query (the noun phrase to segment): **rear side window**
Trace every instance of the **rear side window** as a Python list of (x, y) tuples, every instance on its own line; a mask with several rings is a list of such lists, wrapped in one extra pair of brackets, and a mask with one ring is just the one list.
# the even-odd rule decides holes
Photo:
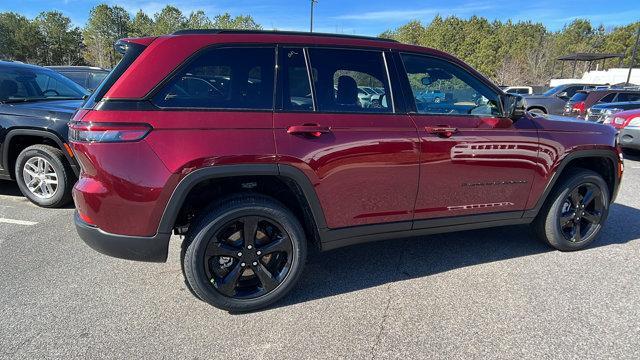
[(588, 96), (587, 93), (583, 92), (578, 92), (574, 94), (570, 99), (571, 102), (579, 102), (584, 101), (587, 97)]
[[(386, 113), (393, 111), (388, 95), (390, 88), (382, 51), (323, 49), (309, 49), (309, 53), (318, 110), (326, 112)], [(373, 94), (364, 90), (364, 88), (375, 88), (383, 89), (382, 94)]]
[(283, 68), (282, 81), (282, 109), (293, 111), (312, 111), (314, 110), (310, 78), (308, 74), (304, 51), (302, 48), (283, 48), (280, 57)]
[(599, 100), (598, 102), (604, 103), (608, 103), (613, 101), (616, 95), (616, 93), (610, 93)]
[(154, 96), (153, 101), (156, 105), (165, 108), (191, 108), (271, 110), (273, 106), (273, 86), (275, 66), (275, 48), (263, 48), (243, 47), (241, 48), (215, 48), (204, 51), (179, 72)]
[(640, 99), (640, 93), (620, 93), (615, 101), (620, 102), (639, 101)]
[(60, 73), (73, 81), (78, 84), (86, 88), (87, 86), (87, 73), (83, 72), (62, 72)]

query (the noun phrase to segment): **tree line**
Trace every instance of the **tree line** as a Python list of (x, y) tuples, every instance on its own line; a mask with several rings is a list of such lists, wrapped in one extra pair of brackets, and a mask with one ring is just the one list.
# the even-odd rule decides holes
[[(384, 32), (379, 36), (407, 43), (430, 47), (450, 53), (462, 59), (498, 83), (505, 85), (539, 85), (548, 83), (549, 78), (560, 76), (560, 64), (554, 65), (554, 60), (559, 56), (577, 52), (624, 53), (623, 65), (628, 66), (639, 22), (606, 30), (602, 25), (594, 26), (589, 20), (576, 19), (558, 31), (549, 31), (543, 24), (529, 21), (490, 21), (485, 18), (476, 16), (465, 19), (454, 16), (445, 17), (437, 16), (426, 25), (417, 19), (395, 29)], [(43, 65), (92, 65), (107, 68), (113, 67), (121, 57), (112, 47), (119, 38), (161, 35), (188, 28), (259, 29), (263, 28), (249, 15), (231, 16), (228, 12), (210, 18), (201, 10), (185, 14), (173, 6), (167, 6), (157, 13), (150, 15), (141, 10), (132, 15), (121, 7), (102, 4), (93, 8), (84, 27), (74, 26), (69, 18), (59, 11), (44, 12), (32, 19), (13, 12), (0, 12), (0, 59), (15, 60)], [(619, 66), (618, 60), (608, 60), (606, 68)], [(570, 72), (565, 67), (565, 77)]]
[(101, 4), (92, 9), (85, 26), (81, 28), (73, 25), (71, 19), (58, 11), (46, 11), (31, 19), (14, 12), (0, 12), (0, 59), (19, 61), (42, 65), (92, 65), (110, 69), (120, 60), (120, 55), (114, 50), (113, 45), (119, 38), (131, 37), (152, 36), (166, 34), (183, 29), (217, 28), (222, 29), (261, 29), (262, 27), (249, 15), (231, 16), (228, 12), (210, 18), (201, 10), (185, 14), (175, 6), (167, 6), (151, 16), (140, 10), (133, 16), (120, 6), (112, 6)]
[[(560, 31), (549, 31), (543, 24), (529, 21), (514, 22), (490, 21), (485, 18), (476, 16), (464, 19), (453, 16), (446, 17), (436, 16), (430, 23), (424, 24), (417, 20), (381, 34), (380, 37), (395, 39), (402, 42), (434, 48), (457, 56), (499, 84), (504, 85), (546, 85), (551, 78), (560, 76), (562, 64), (554, 62), (559, 56), (583, 52), (624, 54), (622, 66), (629, 66), (640, 21), (628, 25), (615, 27), (607, 31), (602, 25), (596, 27), (587, 19), (577, 19), (566, 25)], [(610, 59), (605, 64), (605, 68), (620, 67), (619, 59)], [(587, 70), (586, 63), (582, 63), (577, 67), (576, 76), (581, 76), (583, 70)], [(565, 64), (564, 77), (570, 76), (573, 64)]]

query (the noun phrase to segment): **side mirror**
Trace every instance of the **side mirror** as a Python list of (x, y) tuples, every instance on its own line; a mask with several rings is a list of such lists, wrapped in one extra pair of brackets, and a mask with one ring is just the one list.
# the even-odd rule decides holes
[(567, 92), (565, 91), (561, 92), (556, 95), (558, 98), (564, 99), (568, 99), (569, 97)]
[(522, 117), (525, 113), (525, 109), (524, 100), (521, 96), (513, 94), (506, 94), (502, 95), (502, 99), (504, 112), (504, 116), (511, 119), (515, 121)]
[(432, 82), (430, 78), (431, 77), (424, 77), (420, 79), (422, 80), (421, 81), (422, 85), (428, 86), (432, 84)]

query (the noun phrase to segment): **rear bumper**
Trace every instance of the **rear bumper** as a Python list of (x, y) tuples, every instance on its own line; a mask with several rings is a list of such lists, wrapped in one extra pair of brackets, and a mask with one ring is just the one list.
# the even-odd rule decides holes
[(633, 149), (640, 150), (640, 127), (628, 127), (628, 126), (620, 130), (619, 139), (619, 143), (621, 147)]
[(74, 217), (75, 227), (81, 239), (89, 246), (93, 249), (101, 253), (114, 257), (131, 260), (153, 262), (165, 262), (167, 258), (169, 241), (171, 234), (165, 234), (159, 233), (152, 237), (131, 236), (108, 233), (88, 224), (81, 219), (76, 210)]

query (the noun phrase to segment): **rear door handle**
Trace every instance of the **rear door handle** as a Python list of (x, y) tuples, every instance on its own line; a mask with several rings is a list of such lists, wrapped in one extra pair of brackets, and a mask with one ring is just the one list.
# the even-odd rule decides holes
[(433, 134), (438, 135), (438, 136), (447, 138), (452, 136), (452, 135), (458, 131), (458, 129), (454, 127), (442, 126), (437, 126), (433, 127), (425, 127), (425, 129), (429, 134)]
[(306, 135), (312, 137), (319, 137), (323, 134), (330, 132), (330, 127), (322, 126), (314, 124), (306, 124), (302, 125), (291, 126), (287, 128), (287, 133), (293, 135)]

